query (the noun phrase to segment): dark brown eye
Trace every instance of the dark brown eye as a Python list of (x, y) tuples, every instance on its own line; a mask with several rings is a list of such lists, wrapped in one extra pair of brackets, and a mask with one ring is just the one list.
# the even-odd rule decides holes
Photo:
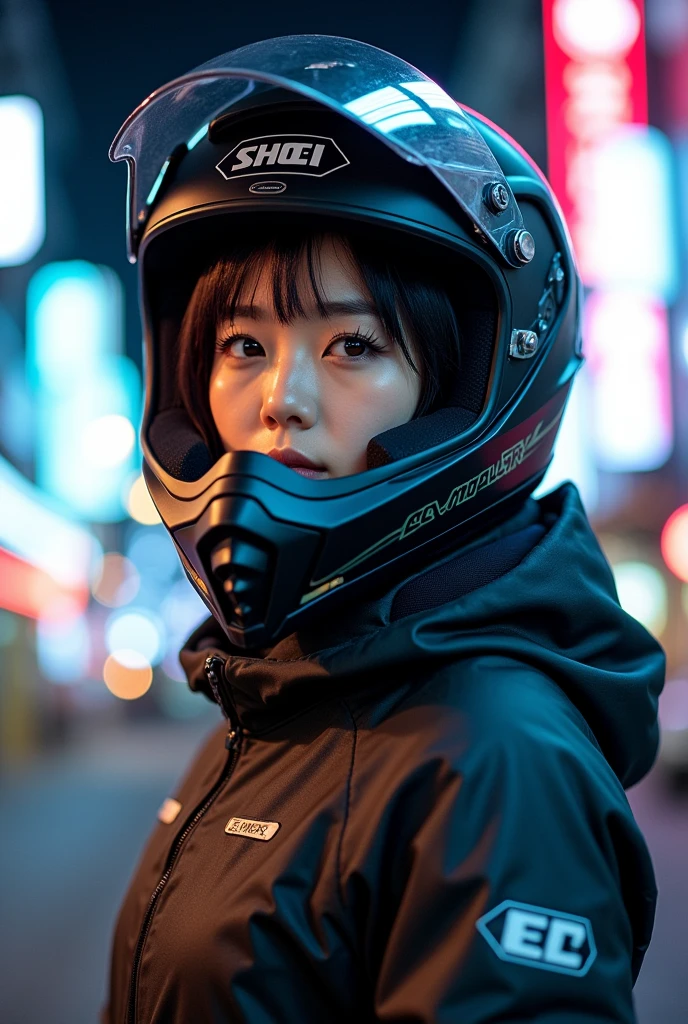
[(326, 354), (331, 353), (335, 355), (348, 357), (351, 361), (373, 357), (384, 349), (373, 335), (364, 335), (356, 332), (351, 334), (341, 335), (333, 340), (327, 350)]
[(262, 345), (253, 339), (244, 339), (241, 347), (245, 356), (265, 355)]
[(348, 338), (344, 340), (344, 348), (347, 354), (351, 356), (359, 356), (365, 354), (369, 346), (362, 340), (357, 338)]
[(264, 355), (266, 354), (261, 344), (254, 339), (238, 335), (236, 336), (230, 336), (220, 341), (217, 346), (224, 352), (230, 353), (233, 358), (242, 359)]

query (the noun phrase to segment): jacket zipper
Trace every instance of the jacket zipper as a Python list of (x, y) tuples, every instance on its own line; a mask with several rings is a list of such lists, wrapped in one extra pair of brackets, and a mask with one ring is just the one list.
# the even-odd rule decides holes
[[(167, 883), (184, 842), (210, 807), (232, 773), (239, 756), (244, 732), (234, 714), (228, 714), (229, 728), (226, 736), (225, 745), (229, 754), (223, 773), (204, 799), (196, 808), (188, 820), (184, 828), (177, 838), (169, 853), (165, 870), (151, 896), (143, 920), (133, 959), (127, 1020), (129, 1024), (136, 1024), (137, 994), (138, 976), (143, 949), (158, 900)], [(219, 703), (219, 691), (218, 684), (224, 664), (223, 660), (216, 656), (209, 656), (205, 663), (205, 673)]]

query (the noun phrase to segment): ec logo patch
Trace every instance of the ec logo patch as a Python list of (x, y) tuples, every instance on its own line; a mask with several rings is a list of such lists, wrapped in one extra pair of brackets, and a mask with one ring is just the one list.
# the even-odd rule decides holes
[(475, 926), (501, 960), (575, 976), (583, 976), (588, 972), (597, 954), (591, 923), (585, 918), (509, 900), (505, 900), (478, 920)]
[(226, 180), (257, 174), (298, 174), (316, 177), (322, 177), (346, 166), (350, 163), (334, 140), (328, 137), (283, 134), (283, 135), (257, 137), (239, 142), (215, 167)]

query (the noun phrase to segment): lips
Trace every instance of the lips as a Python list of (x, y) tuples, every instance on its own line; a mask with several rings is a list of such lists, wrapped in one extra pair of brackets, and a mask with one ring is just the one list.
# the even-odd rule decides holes
[(325, 467), (317, 464), (301, 453), (291, 448), (285, 448), (283, 449), (273, 449), (267, 454), (272, 458), (305, 476), (312, 478), (321, 478), (328, 475), (327, 471)]

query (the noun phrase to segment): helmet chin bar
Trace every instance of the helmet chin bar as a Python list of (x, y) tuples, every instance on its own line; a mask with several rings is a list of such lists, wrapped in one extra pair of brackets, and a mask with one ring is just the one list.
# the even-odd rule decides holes
[[(552, 398), (524, 420), (511, 421), (487, 443), (455, 460), (446, 460), (441, 469), (429, 466), (411, 475), (380, 486), (353, 522), (349, 510), (358, 500), (355, 495), (337, 495), (317, 501), (287, 491), (259, 473), (259, 454), (237, 453), (236, 468), (187, 503), (186, 520), (169, 527), (191, 579), (235, 646), (250, 649), (270, 646), (287, 633), (323, 615), (322, 599), (330, 611), (342, 601), (354, 599), (414, 567), (429, 563), (453, 536), (458, 546), (478, 522), (486, 527), (516, 495), (530, 493), (549, 464), (554, 437), (572, 380), (571, 376)], [(165, 504), (163, 483), (147, 468), (147, 478), (158, 507)]]
[[(197, 522), (173, 531), (174, 539), (184, 555), (184, 565), (197, 565), (199, 555), (204, 578), (194, 573), (192, 578), (212, 610), (221, 612), (220, 620), (227, 622), (229, 638), (239, 647), (262, 646), (270, 640), (269, 620), (273, 623), (283, 621), (294, 598), (298, 604), (299, 586), (306, 570), (313, 564), (320, 539), (318, 532), (278, 521), (271, 517), (254, 498), (235, 494), (213, 499)], [(289, 582), (277, 591), (273, 586), (275, 578)]]

